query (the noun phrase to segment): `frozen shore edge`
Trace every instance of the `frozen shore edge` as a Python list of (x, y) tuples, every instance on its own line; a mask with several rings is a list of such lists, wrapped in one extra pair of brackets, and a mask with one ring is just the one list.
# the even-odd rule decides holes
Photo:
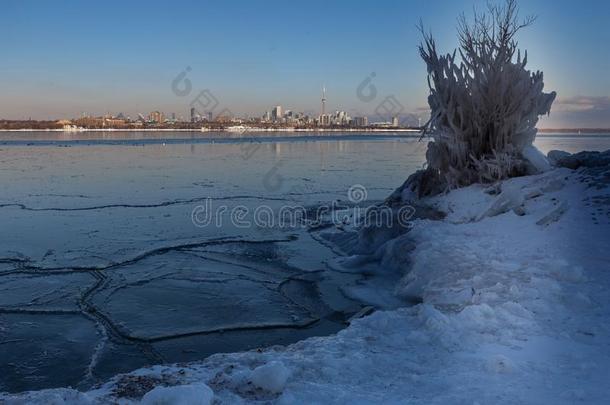
[(145, 403), (212, 403), (274, 402), (281, 403), (572, 403), (576, 402), (603, 403), (610, 395), (606, 380), (610, 362), (610, 269), (610, 157), (609, 151), (599, 154), (549, 154), (550, 159), (557, 167), (543, 174), (510, 179), (494, 187), (476, 185), (425, 200), (427, 204), (448, 214), (444, 221), (417, 220), (412, 231), (387, 241), (378, 250), (380, 267), (395, 267), (403, 276), (395, 291), (398, 296), (421, 298), (422, 304), (388, 311), (380, 311), (356, 321), (334, 336), (312, 338), (287, 346), (230, 354), (217, 354), (197, 363), (156, 366), (117, 376), (100, 387), (85, 393), (66, 388), (16, 394), (0, 394), (0, 400), (9, 403), (97, 404), (112, 403)]

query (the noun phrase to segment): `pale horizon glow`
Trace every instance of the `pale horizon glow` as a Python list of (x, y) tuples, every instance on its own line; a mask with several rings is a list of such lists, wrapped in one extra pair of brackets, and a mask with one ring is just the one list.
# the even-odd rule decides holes
[[(403, 108), (403, 115), (427, 119), (426, 69), (416, 50), (420, 39), (416, 26), (420, 18), (435, 35), (443, 52), (452, 51), (457, 44), (455, 34), (456, 17), (462, 12), (469, 13), (474, 4), (480, 10), (486, 2), (481, 0), (463, 0), (439, 3), (420, 0), (367, 3), (311, 1), (301, 5), (275, 1), (262, 3), (241, 1), (221, 2), (178, 1), (173, 3), (150, 1), (143, 3), (109, 1), (94, 7), (91, 3), (68, 1), (60, 3), (10, 0), (3, 2), (0, 18), (2, 61), (0, 65), (0, 119), (54, 119), (78, 117), (84, 113), (96, 115), (124, 113), (133, 117), (155, 110), (187, 118), (191, 100), (202, 90), (209, 89), (222, 107), (239, 116), (260, 116), (277, 104), (294, 111), (320, 114), (322, 86), (326, 87), (326, 111), (343, 110), (352, 115), (372, 115), (384, 98), (393, 95)], [(610, 7), (604, 0), (591, 0), (584, 4), (570, 1), (532, 0), (520, 2), (522, 16), (535, 14), (539, 19), (519, 36), (520, 48), (528, 50), (529, 69), (545, 71), (545, 91), (557, 91), (558, 95), (550, 116), (541, 118), (540, 128), (610, 127), (610, 81), (606, 79), (610, 66), (610, 29), (606, 23)], [(188, 67), (193, 90), (188, 96), (179, 96), (172, 92), (172, 80)], [(377, 94), (370, 102), (358, 97), (357, 87), (371, 74)]]

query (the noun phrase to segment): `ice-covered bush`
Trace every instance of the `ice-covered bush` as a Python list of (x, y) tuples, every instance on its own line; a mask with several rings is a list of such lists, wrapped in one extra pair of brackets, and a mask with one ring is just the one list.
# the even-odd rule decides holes
[(475, 13), (470, 23), (463, 14), (458, 21), (459, 48), (450, 54), (439, 55), (432, 35), (425, 32), (422, 25), (423, 42), (420, 46), (420, 53), (427, 66), (430, 93), (428, 100), (432, 115), (423, 130), (434, 139), (428, 144), (426, 169), (416, 173), (405, 184), (420, 197), (479, 182), (489, 182), (533, 172), (535, 168), (522, 153), (533, 144), (537, 130), (538, 115), (548, 114), (557, 93), (543, 93), (543, 72), (526, 70), (527, 52), (523, 54), (519, 51), (515, 37), (520, 30), (535, 21), (532, 17), (519, 21), (516, 0), (507, 0), (503, 6), (489, 5), (486, 13)]

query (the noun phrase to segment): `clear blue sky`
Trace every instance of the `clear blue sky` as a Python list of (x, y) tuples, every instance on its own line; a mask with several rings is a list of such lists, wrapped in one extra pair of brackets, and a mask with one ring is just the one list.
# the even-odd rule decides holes
[[(423, 109), (426, 105), (425, 68), (417, 53), (419, 36), (415, 27), (420, 17), (437, 37), (441, 49), (449, 51), (456, 46), (455, 33), (456, 18), (460, 12), (484, 7), (485, 1), (473, 0), (306, 1), (302, 2), (276, 1), (85, 1), (3, 0), (0, 7), (0, 118), (38, 118), (73, 117), (82, 113), (146, 113), (155, 109), (186, 116), (191, 100), (201, 90), (208, 88), (219, 101), (219, 108), (226, 107), (238, 114), (259, 115), (276, 104), (299, 111), (318, 113), (321, 84), (327, 84), (328, 109), (343, 109), (352, 113), (371, 113), (386, 96), (395, 95), (406, 111), (424, 115)], [(543, 126), (610, 126), (610, 4), (604, 0), (521, 0), (521, 14), (538, 14), (538, 21), (520, 36), (520, 45), (529, 51), (530, 68), (544, 70), (547, 90), (556, 90), (560, 97), (550, 117), (542, 122)], [(192, 69), (188, 76), (194, 86), (191, 94), (180, 98), (171, 91), (171, 81), (188, 66)], [(371, 102), (362, 102), (356, 95), (356, 88), (371, 72), (375, 72), (374, 84), (379, 95)]]

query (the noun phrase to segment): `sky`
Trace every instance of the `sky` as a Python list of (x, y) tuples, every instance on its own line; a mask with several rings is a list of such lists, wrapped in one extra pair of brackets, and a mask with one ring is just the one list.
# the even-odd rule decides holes
[[(156, 110), (187, 117), (191, 104), (215, 106), (215, 114), (225, 109), (237, 115), (259, 116), (276, 105), (296, 111), (319, 115), (322, 85), (327, 89), (327, 110), (345, 110), (352, 115), (373, 114), (390, 100), (392, 108), (425, 120), (427, 116), (426, 69), (416, 50), (420, 39), (416, 26), (420, 18), (436, 37), (441, 51), (452, 51), (457, 45), (455, 30), (458, 14), (484, 8), (486, 0), (288, 1), (107, 1), (101, 2), (66, 0), (59, 2), (24, 0), (1, 0), (0, 5), (0, 119), (51, 119), (122, 112), (131, 116)], [(521, 15), (537, 15), (537, 22), (519, 35), (520, 48), (528, 50), (529, 68), (545, 72), (545, 90), (559, 93), (550, 115), (541, 119), (540, 127), (610, 127), (610, 3), (605, 0), (529, 0), (520, 2)]]

